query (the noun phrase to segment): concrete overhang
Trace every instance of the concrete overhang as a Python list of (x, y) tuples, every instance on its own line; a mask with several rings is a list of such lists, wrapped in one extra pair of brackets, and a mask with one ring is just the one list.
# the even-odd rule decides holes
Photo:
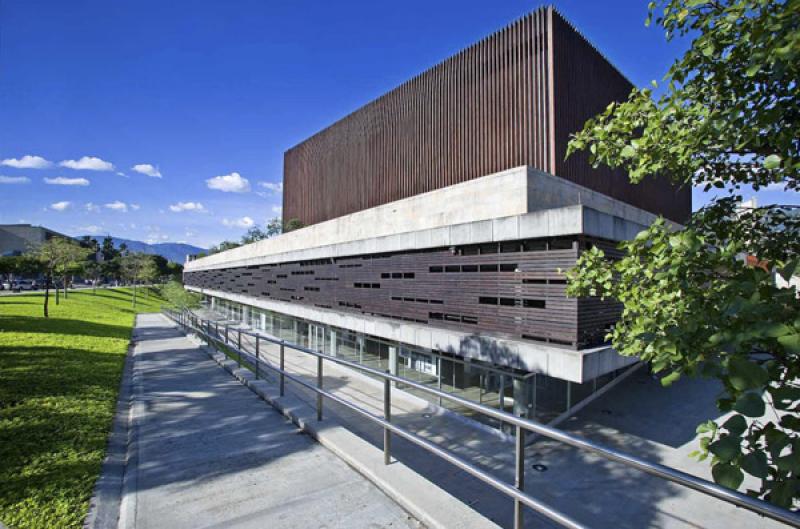
[(375, 253), (394, 252), (496, 241), (582, 234), (618, 241), (631, 238), (657, 217), (652, 214), (555, 176), (524, 166), (472, 180), (334, 219), (268, 239), (187, 262), (184, 267), (187, 272), (231, 267), (340, 257)]

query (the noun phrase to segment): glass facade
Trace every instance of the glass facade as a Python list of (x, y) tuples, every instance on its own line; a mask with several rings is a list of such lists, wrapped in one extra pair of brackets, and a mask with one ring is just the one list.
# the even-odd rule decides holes
[[(388, 371), (406, 379), (427, 385), (472, 401), (543, 422), (549, 422), (595, 392), (616, 377), (613, 373), (584, 384), (576, 384), (542, 374), (525, 372), (452, 355), (441, 351), (427, 350), (361, 333), (222, 299), (206, 296), (204, 306), (212, 311), (216, 317), (289, 342), (379, 370)], [(398, 388), (448, 409), (495, 426), (494, 421), (445, 399), (441, 399), (426, 392), (400, 384)]]

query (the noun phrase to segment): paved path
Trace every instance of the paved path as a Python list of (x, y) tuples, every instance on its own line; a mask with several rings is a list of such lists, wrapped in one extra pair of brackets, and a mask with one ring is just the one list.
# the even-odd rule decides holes
[[(628, 467), (541, 438), (526, 449), (526, 492), (591, 527), (612, 529), (652, 527), (679, 529), (713, 528), (717, 529), (776, 528), (782, 525)], [(693, 429), (701, 422), (720, 417), (713, 404), (719, 389), (705, 380), (683, 380), (666, 390), (641, 369), (560, 427), (619, 450), (711, 479), (708, 465), (689, 458), (688, 453), (697, 448)], [(513, 442), (490, 432), (483, 426), (456, 416), (405, 392), (392, 390), (392, 421), (476, 464), (509, 483), (513, 483)], [(499, 525), (510, 528), (512, 522), (512, 505), (508, 498), (473, 477), (402, 439), (394, 439), (392, 447), (393, 455), (414, 470)], [(350, 369), (326, 361), (323, 384), (326, 389), (380, 416), (383, 409), (382, 384)], [(326, 400), (324, 413), (378, 448), (382, 446), (382, 430), (346, 408)], [(288, 371), (316, 384), (316, 359), (287, 348), (285, 359)], [(316, 396), (311, 391), (287, 381), (287, 391), (314, 406)], [(278, 347), (261, 342), (261, 357), (275, 366), (278, 362)], [(529, 509), (526, 513), (526, 528), (554, 527)], [(242, 346), (246, 351), (255, 351), (254, 342), (244, 336)], [(202, 317), (213, 315), (205, 310)], [(229, 335), (235, 341), (236, 332)]]
[(133, 413), (134, 426), (119, 527), (140, 529), (159, 528), (306, 528), (419, 527), (418, 523), (373, 485), (327, 450), (314, 442), (213, 362), (163, 316), (150, 314), (138, 316), (134, 337)]

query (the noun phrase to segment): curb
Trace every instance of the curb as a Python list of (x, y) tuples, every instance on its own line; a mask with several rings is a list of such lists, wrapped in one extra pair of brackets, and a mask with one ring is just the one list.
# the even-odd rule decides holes
[(89, 509), (83, 524), (83, 529), (117, 529), (128, 458), (128, 446), (130, 426), (130, 410), (132, 395), (133, 352), (135, 344), (134, 329), (126, 355), (113, 420), (106, 447), (106, 454), (89, 503)]
[(276, 386), (263, 379), (256, 380), (252, 372), (245, 368), (239, 368), (238, 363), (228, 359), (226, 355), (206, 345), (192, 334), (187, 334), (208, 356), (259, 397), (266, 402), (375, 485), (428, 528), (434, 529), (465, 528), (500, 528), (497, 524), (472, 509), (442, 489), (416, 473), (401, 462), (395, 460), (388, 466), (384, 465), (383, 452), (349, 431), (345, 427), (330, 419), (325, 419), (323, 428), (317, 428), (316, 411), (298, 398), (288, 395), (281, 397)]

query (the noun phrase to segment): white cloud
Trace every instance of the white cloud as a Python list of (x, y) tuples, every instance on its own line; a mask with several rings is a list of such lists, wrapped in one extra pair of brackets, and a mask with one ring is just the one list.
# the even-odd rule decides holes
[(102, 227), (95, 225), (91, 225), (85, 226), (80, 227), (76, 230), (84, 234), (95, 235), (102, 233), (104, 231)]
[(100, 210), (100, 206), (90, 202), (85, 204), (84, 208), (89, 212), (99, 212)]
[(162, 176), (158, 168), (150, 164), (137, 164), (130, 169), (138, 173), (143, 174), (147, 176), (161, 178)]
[(273, 207), (272, 205), (271, 211), (276, 215), (281, 215), (282, 213), (282, 206), (280, 205), (274, 205)]
[(61, 202), (57, 202), (50, 205), (50, 209), (57, 211), (64, 211), (72, 206), (70, 201), (59, 201)]
[(50, 167), (54, 164), (53, 163), (39, 156), (26, 155), (19, 159), (10, 158), (0, 161), (0, 165), (24, 169), (42, 169)]
[(28, 177), (20, 176), (15, 177), (9, 176), (0, 176), (0, 184), (26, 184), (30, 182), (30, 180)]
[(141, 206), (138, 204), (132, 203), (131, 202), (130, 207), (133, 211), (137, 211), (139, 210)]
[(254, 223), (253, 219), (245, 215), (244, 217), (237, 219), (230, 220), (226, 218), (222, 219), (222, 224), (227, 227), (247, 228), (252, 227)]
[(174, 212), (192, 211), (199, 212), (206, 212), (206, 211), (202, 203), (189, 201), (191, 202), (179, 202), (175, 204), (170, 205), (169, 209)]
[(117, 211), (127, 212), (129, 206), (125, 203), (117, 200), (113, 202), (104, 204), (105, 208)]
[(276, 183), (268, 182), (259, 182), (258, 185), (274, 193), (279, 193), (283, 191), (283, 183), (281, 182)]
[(77, 160), (64, 160), (59, 163), (60, 166), (72, 169), (79, 170), (108, 171), (114, 171), (114, 165), (97, 157), (85, 156)]
[(225, 192), (229, 192), (242, 193), (250, 191), (250, 185), (248, 180), (236, 172), (232, 173), (227, 175), (217, 176), (206, 180), (208, 188)]
[(44, 178), (45, 183), (52, 185), (81, 186), (87, 186), (91, 183), (88, 179), (84, 178), (73, 178), (58, 177), (54, 178)]
[(127, 179), (127, 175), (123, 172), (118, 171), (115, 173), (119, 176), (126, 177)]

